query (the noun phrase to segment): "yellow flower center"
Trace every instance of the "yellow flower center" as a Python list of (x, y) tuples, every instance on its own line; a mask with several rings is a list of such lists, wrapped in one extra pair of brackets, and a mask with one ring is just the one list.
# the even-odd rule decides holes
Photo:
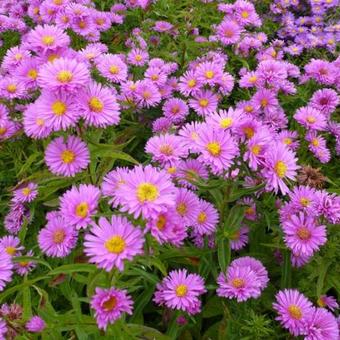
[(232, 280), (231, 283), (234, 288), (243, 288), (245, 285), (245, 281), (241, 278), (236, 278)]
[(202, 212), (199, 213), (197, 221), (201, 224), (206, 222), (207, 218), (207, 217), (206, 213), (202, 211)]
[(69, 83), (73, 78), (73, 76), (71, 72), (67, 70), (63, 70), (59, 72), (57, 76), (57, 80), (62, 83)]
[(76, 215), (81, 218), (83, 218), (87, 217), (88, 213), (89, 207), (87, 202), (80, 202), (76, 207)]
[(207, 151), (213, 156), (215, 157), (219, 155), (220, 155), (221, 151), (221, 145), (217, 142), (211, 142), (206, 145), (206, 147)]
[(140, 61), (142, 60), (142, 56), (140, 54), (136, 54), (138, 55), (135, 55), (135, 60), (139, 62)]
[(228, 38), (234, 37), (233, 36), (234, 34), (232, 30), (228, 29), (227, 28), (224, 32), (224, 36)]
[(151, 80), (155, 81), (159, 79), (159, 76), (157, 74), (153, 74), (151, 77)]
[(78, 26), (79, 28), (83, 29), (87, 27), (87, 25), (85, 21), (79, 21)]
[(62, 152), (61, 157), (62, 161), (67, 164), (68, 164), (72, 163), (75, 159), (75, 153), (73, 151), (69, 150), (66, 150)]
[(15, 93), (17, 89), (16, 85), (14, 84), (11, 84), (7, 85), (7, 91), (10, 93)]
[(239, 240), (240, 236), (240, 232), (239, 230), (233, 233), (233, 234), (229, 236), (229, 239), (234, 241)]
[(166, 222), (166, 219), (164, 215), (160, 215), (158, 218), (157, 223), (156, 221), (156, 225), (159, 230), (163, 230), (165, 226)]
[(64, 230), (60, 229), (60, 230), (55, 231), (53, 235), (53, 242), (57, 244), (59, 244), (63, 242), (65, 238), (66, 235)]
[(301, 205), (305, 207), (307, 207), (309, 205), (310, 201), (308, 198), (302, 197), (300, 200)]
[(312, 116), (308, 116), (306, 120), (307, 120), (308, 123), (312, 124), (316, 122), (316, 118)]
[(220, 121), (220, 127), (222, 128), (226, 128), (230, 127), (233, 121), (232, 118), (228, 117), (223, 119)]
[(275, 166), (274, 169), (277, 175), (281, 178), (283, 178), (285, 175), (287, 171), (287, 165), (282, 161), (278, 161)]
[(192, 79), (187, 82), (189, 83), (187, 83), (190, 88), (193, 88), (196, 84), (196, 80), (194, 79)]
[(102, 18), (97, 18), (96, 20), (96, 24), (100, 26), (104, 24), (105, 22), (106, 21)]
[(323, 298), (321, 297), (319, 297), (317, 301), (318, 306), (323, 308), (326, 307), (326, 304)]
[(245, 111), (249, 113), (253, 111), (253, 106), (249, 105), (247, 105), (244, 107)]
[(241, 13), (241, 17), (245, 19), (249, 17), (249, 13), (246, 11), (242, 11)]
[(205, 72), (205, 75), (207, 79), (212, 79), (214, 76), (214, 72), (211, 70), (209, 70)]
[(182, 216), (187, 212), (187, 206), (186, 204), (182, 202), (183, 203), (179, 203), (176, 208), (177, 212)]
[(300, 320), (302, 317), (302, 313), (301, 308), (296, 305), (293, 304), (288, 307), (288, 311), (290, 315), (293, 319)]
[(15, 59), (18, 61), (22, 60), (23, 56), (21, 53), (17, 53), (16, 55), (15, 53)]
[(8, 130), (4, 127), (0, 127), (0, 135), (4, 135), (6, 132)]
[(300, 227), (297, 231), (297, 233), (298, 237), (302, 240), (309, 240), (311, 236), (311, 234), (309, 230), (305, 227)]
[(9, 246), (5, 248), (6, 253), (11, 256), (14, 256), (16, 252), (16, 248), (11, 246)]
[(167, 156), (169, 156), (173, 154), (173, 149), (171, 145), (165, 144), (160, 146), (159, 151), (163, 154)]
[(144, 99), (150, 99), (151, 97), (151, 93), (148, 91), (144, 91), (142, 95)]
[(114, 236), (105, 242), (105, 247), (110, 253), (119, 254), (123, 252), (125, 250), (126, 246), (125, 240), (121, 237), (121, 236), (118, 235)]
[(28, 262), (24, 261), (20, 262), (19, 261), (19, 265), (22, 267), (26, 267), (30, 264)]
[(38, 74), (37, 70), (35, 69), (30, 69), (27, 74), (28, 77), (34, 80), (37, 78)]
[(104, 302), (103, 303), (103, 309), (107, 312), (111, 311), (116, 307), (117, 303), (117, 299), (113, 296), (112, 295), (109, 299)]
[(245, 211), (245, 214), (249, 215), (253, 215), (255, 212), (253, 208), (252, 207), (248, 207)]
[(154, 184), (147, 182), (146, 182), (139, 184), (139, 185), (137, 189), (137, 197), (139, 201), (139, 202), (143, 203), (147, 201), (148, 202), (152, 202), (156, 200), (159, 196), (159, 192), (157, 188)]
[(115, 65), (112, 65), (109, 70), (110, 73), (114, 75), (118, 74), (119, 72), (119, 67)]
[(312, 139), (312, 142), (311, 142), (313, 146), (318, 147), (319, 145), (319, 140), (316, 138)]
[(176, 114), (180, 111), (180, 109), (178, 105), (174, 105), (171, 109), (171, 113)]
[(58, 6), (63, 4), (63, 0), (53, 0), (53, 2), (55, 5), (59, 5)]
[(31, 189), (27, 187), (22, 189), (22, 193), (24, 196), (28, 196), (31, 192)]
[(176, 296), (178, 297), (182, 297), (186, 296), (188, 291), (188, 287), (185, 285), (183, 284), (181, 284), (177, 286), (175, 292), (176, 292)]
[(260, 103), (261, 103), (262, 108), (263, 107), (266, 107), (268, 104), (268, 100), (265, 98), (263, 98)]
[(199, 137), (197, 133), (196, 132), (192, 132), (191, 135), (191, 139), (195, 141), (196, 140), (198, 140), (198, 136)]
[(251, 83), (255, 83), (257, 81), (257, 77), (255, 76), (256, 75), (252, 76), (249, 78), (249, 82)]
[(199, 101), (199, 105), (202, 107), (207, 107), (209, 102), (207, 99), (202, 99), (200, 100)]
[(48, 61), (51, 62), (52, 62), (60, 57), (58, 54), (52, 54), (48, 56)]
[(97, 97), (92, 97), (89, 102), (89, 106), (92, 111), (99, 113), (103, 111), (104, 105), (102, 101)]
[(66, 104), (59, 100), (56, 100), (52, 105), (52, 109), (53, 113), (57, 116), (61, 116), (65, 114), (67, 108)]
[(177, 171), (176, 167), (172, 166), (174, 167), (169, 167), (167, 170), (167, 171), (169, 174), (173, 174), (176, 173), (176, 169)]
[(253, 137), (255, 133), (253, 128), (249, 127), (245, 127), (244, 129), (243, 127), (243, 130), (247, 138), (249, 139)]
[(283, 142), (285, 145), (290, 145), (292, 143), (292, 139), (290, 138), (285, 138), (284, 137)]
[(259, 154), (261, 150), (261, 146), (259, 145), (254, 145), (251, 149), (252, 153), (256, 155), (257, 155)]
[(43, 44), (47, 46), (51, 46), (54, 43), (55, 39), (53, 36), (47, 35), (45, 36), (43, 36), (42, 39)]

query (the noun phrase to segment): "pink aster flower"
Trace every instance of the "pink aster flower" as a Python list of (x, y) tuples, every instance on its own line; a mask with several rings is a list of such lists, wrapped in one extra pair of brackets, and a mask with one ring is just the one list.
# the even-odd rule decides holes
[(308, 216), (301, 212), (297, 215), (292, 215), (289, 220), (283, 222), (282, 228), (285, 234), (284, 239), (287, 246), (295, 253), (300, 253), (305, 255), (310, 256), (322, 246), (326, 243), (327, 239), (326, 234), (326, 227), (323, 225), (316, 225), (314, 217)]
[(40, 317), (38, 316), (33, 316), (26, 324), (25, 326), (28, 331), (34, 333), (39, 333), (43, 331), (45, 329), (46, 325), (45, 321)]
[(97, 67), (100, 73), (105, 77), (111, 81), (115, 83), (119, 83), (123, 82), (127, 80), (127, 73), (128, 69), (126, 64), (123, 62), (122, 58), (118, 55), (108, 54), (104, 54), (106, 55), (103, 55), (98, 58)]
[(51, 91), (65, 91), (69, 93), (74, 93), (81, 89), (89, 82), (90, 76), (89, 71), (86, 64), (78, 61), (74, 59), (63, 58), (59, 58), (52, 62), (47, 63), (42, 66), (39, 71), (38, 80), (38, 84), (44, 89)]
[(10, 256), (1, 246), (0, 248), (0, 291), (1, 291), (5, 288), (6, 284), (12, 280), (13, 266), (13, 264)]
[(190, 314), (195, 314), (199, 312), (201, 303), (199, 296), (206, 292), (204, 285), (204, 281), (202, 277), (196, 274), (189, 274), (186, 269), (171, 271), (167, 277), (165, 277), (161, 283), (157, 284), (157, 289), (155, 293), (154, 301), (160, 305), (164, 305), (169, 308), (184, 311)]
[(163, 113), (164, 115), (170, 122), (175, 123), (179, 123), (183, 121), (189, 113), (189, 109), (187, 105), (182, 99), (176, 98), (173, 98), (166, 100), (163, 106)]
[(170, 31), (173, 27), (174, 26), (170, 23), (166, 21), (156, 21), (154, 26), (153, 29), (158, 32), (165, 32)]
[(218, 38), (224, 46), (230, 45), (236, 43), (240, 38), (242, 32), (242, 28), (234, 21), (229, 20), (225, 19), (217, 26), (216, 31)]
[(339, 308), (339, 306), (336, 300), (333, 296), (322, 295), (318, 298), (317, 302), (318, 306), (322, 308), (328, 307), (331, 311), (333, 311)]
[(147, 51), (138, 48), (134, 48), (128, 53), (127, 58), (127, 62), (132, 65), (138, 66), (142, 66), (146, 64), (148, 62), (149, 56), (147, 52)]
[(329, 149), (327, 148), (326, 141), (322, 136), (317, 134), (317, 132), (312, 130), (307, 133), (305, 138), (309, 143), (308, 147), (310, 151), (314, 154), (316, 158), (318, 158), (321, 163), (326, 163), (330, 161), (331, 157), (331, 155)]
[(218, 113), (214, 113), (206, 117), (206, 123), (210, 126), (217, 130), (225, 130), (230, 129), (234, 131), (236, 127), (237, 127), (241, 120), (243, 115), (242, 111), (238, 109), (229, 108), (228, 110), (219, 110), (219, 112)]
[(192, 189), (196, 189), (196, 186), (192, 183), (190, 182), (194, 182), (197, 178), (198, 179), (204, 180), (208, 178), (208, 171), (205, 165), (196, 159), (187, 159), (183, 161), (181, 161), (178, 165), (178, 167), (177, 176), (180, 184), (188, 188)]
[(242, 302), (247, 300), (250, 298), (255, 298), (259, 297), (261, 293), (260, 284), (258, 280), (255, 272), (248, 266), (234, 266), (229, 267), (226, 273), (220, 273), (217, 279), (218, 286), (217, 291), (217, 295), (223, 297), (230, 298), (228, 299), (236, 298), (237, 302)]
[(24, 247), (20, 245), (20, 241), (18, 237), (13, 236), (9, 235), (10, 236), (4, 236), (1, 238), (0, 239), (0, 247), (4, 249), (8, 255), (12, 256), (10, 257), (18, 256), (20, 253), (24, 248)]
[(237, 145), (235, 141), (228, 131), (216, 130), (200, 128), (200, 137), (197, 141), (198, 149), (200, 153), (198, 160), (205, 164), (209, 165), (214, 173), (221, 173), (229, 168), (233, 163), (233, 159), (239, 154), (239, 150)]
[(297, 111), (294, 116), (294, 119), (302, 125), (308, 129), (317, 130), (321, 130), (321, 131), (326, 129), (327, 125), (326, 117), (318, 110), (311, 107), (312, 106), (306, 106), (308, 107), (303, 107), (297, 110)]
[(37, 79), (40, 66), (40, 64), (37, 59), (38, 58), (30, 58), (30, 59), (23, 61), (20, 65), (16, 70), (15, 73), (17, 78), (24, 84), (25, 88), (34, 89), (36, 89), (38, 85), (37, 83)]
[(190, 94), (194, 94), (199, 90), (202, 85), (200, 81), (199, 81), (195, 72), (191, 70), (190, 70), (183, 74), (184, 75), (179, 78), (179, 82), (178, 86), (181, 93), (182, 94), (186, 96), (189, 96)]
[(310, 100), (310, 105), (314, 108), (320, 111), (327, 117), (329, 117), (331, 113), (333, 113), (339, 103), (339, 98), (336, 92), (332, 89), (329, 89), (325, 88), (316, 91)]
[(164, 165), (168, 163), (173, 164), (180, 160), (181, 157), (185, 158), (188, 154), (188, 150), (183, 142), (182, 138), (178, 136), (170, 134), (163, 134), (158, 136), (154, 136), (149, 139), (145, 147), (145, 152), (152, 154), (152, 159), (159, 162)]
[(0, 76), (0, 97), (10, 100), (17, 98), (18, 99), (24, 98), (27, 94), (24, 85), (18, 78), (9, 76), (2, 78)]
[(48, 25), (43, 26), (39, 25), (32, 30), (28, 33), (27, 39), (27, 43), (35, 52), (40, 53), (44, 53), (51, 50), (54, 51), (60, 48), (67, 48), (70, 43), (70, 39), (68, 35), (60, 28), (56, 26)]
[(165, 170), (158, 170), (150, 165), (145, 166), (147, 167), (138, 166), (131, 170), (125, 180), (126, 182), (124, 186), (118, 188), (116, 194), (122, 205), (121, 211), (126, 211), (134, 215), (136, 218), (141, 215), (145, 218), (149, 218), (157, 215), (162, 212), (164, 212), (175, 205), (176, 194), (177, 190), (171, 181), (170, 176)]
[(200, 205), (199, 199), (197, 195), (191, 191), (184, 188), (179, 188), (177, 193), (175, 205), (175, 212), (176, 216), (180, 219), (181, 223), (186, 226), (190, 226), (194, 224), (199, 213)]
[(211, 235), (216, 229), (219, 220), (219, 216), (217, 211), (213, 205), (211, 203), (202, 199), (200, 200), (199, 201), (199, 207), (198, 212), (195, 218), (195, 223), (194, 221), (193, 227), (196, 233), (200, 235)]
[(243, 226), (241, 227), (229, 236), (230, 242), (230, 246), (232, 250), (239, 250), (245, 247), (248, 242), (248, 237), (249, 229), (247, 226)]
[(294, 151), (297, 150), (297, 149), (299, 145), (299, 141), (297, 140), (298, 136), (298, 133), (295, 131), (283, 130), (276, 135), (276, 139), (280, 142), (285, 145), (290, 149)]
[(194, 153), (198, 152), (198, 147), (197, 142), (200, 138), (200, 130), (201, 132), (203, 126), (205, 126), (204, 123), (196, 122), (192, 122), (190, 123), (186, 123), (178, 132), (181, 137), (183, 137), (183, 140), (186, 145), (191, 152)]
[(92, 125), (96, 127), (104, 127), (118, 124), (120, 117), (120, 109), (113, 91), (107, 87), (103, 87), (100, 83), (91, 82), (84, 91), (80, 94), (78, 106), (81, 111), (83, 117), (85, 121), (88, 125)]
[(312, 303), (302, 294), (298, 290), (292, 289), (287, 289), (280, 291), (276, 294), (276, 302), (272, 304), (274, 309), (279, 315), (276, 320), (280, 321), (281, 325), (285, 328), (289, 330), (289, 332), (295, 336), (302, 335), (306, 335), (306, 322), (313, 312)]
[[(36, 266), (36, 262), (32, 261), (30, 261), (24, 260), (26, 261), (15, 262), (14, 264), (14, 268), (17, 274), (22, 276), (26, 275), (33, 270)], [(24, 255), (25, 256), (31, 257), (35, 255), (33, 253), (31, 250)]]
[(281, 144), (273, 144), (271, 148), (266, 151), (265, 158), (264, 168), (261, 173), (266, 180), (266, 190), (273, 190), (277, 193), (279, 189), (285, 195), (289, 190), (287, 186), (283, 180), (288, 179), (294, 181), (299, 167), (297, 164), (297, 158), (295, 158), (295, 153), (287, 148)]
[(318, 199), (317, 198), (315, 189), (311, 188), (307, 186), (295, 186), (291, 192), (290, 191), (289, 196), (291, 201), (292, 207), (300, 211), (303, 211), (307, 213), (307, 215), (313, 215), (313, 216), (317, 214), (316, 208), (317, 208)]
[(196, 111), (198, 115), (203, 116), (207, 116), (215, 112), (217, 108), (218, 104), (218, 96), (211, 91), (207, 90), (203, 90), (196, 93), (195, 92), (194, 98), (190, 99), (189, 102), (189, 106)]
[(53, 140), (47, 147), (45, 153), (45, 161), (50, 171), (56, 175), (69, 176), (73, 177), (77, 173), (81, 171), (87, 167), (89, 163), (89, 152), (87, 146), (80, 138), (73, 136), (69, 136), (65, 142), (63, 137), (59, 137)]
[(46, 138), (52, 131), (51, 127), (47, 124), (45, 119), (42, 116), (42, 112), (38, 112), (36, 103), (34, 103), (29, 105), (23, 113), (23, 119), (24, 131), (26, 134), (28, 136), (35, 139), (39, 139)]
[(32, 182), (30, 182), (25, 185), (20, 186), (20, 188), (16, 189), (13, 194), (13, 197), (14, 201), (24, 203), (33, 201), (36, 197), (38, 195), (37, 184)]
[(74, 127), (79, 119), (79, 111), (74, 97), (70, 95), (65, 92), (51, 92), (45, 90), (34, 104), (37, 115), (43, 119), (45, 124), (53, 130), (56, 131), (61, 130), (65, 130), (70, 127)]
[(61, 216), (57, 216), (50, 219), (44, 228), (40, 230), (38, 237), (38, 243), (40, 248), (47, 256), (56, 257), (65, 257), (71, 253), (72, 249), (76, 246), (78, 234), (74, 227), (70, 226), (65, 221)]
[(195, 70), (196, 75), (198, 80), (204, 85), (212, 85), (216, 84), (220, 82), (222, 78), (223, 72), (222, 66), (218, 64), (213, 62), (204, 62), (199, 64)]
[(99, 199), (100, 197), (100, 190), (96, 187), (92, 185), (81, 184), (78, 188), (74, 186), (63, 195), (60, 200), (60, 210), (63, 217), (68, 224), (74, 226), (78, 229), (82, 228), (86, 228), (92, 221), (91, 217), (96, 213)]
[(6, 321), (1, 318), (0, 319), (0, 338), (2, 339), (6, 339), (6, 334), (8, 330)]
[(132, 261), (135, 256), (143, 253), (143, 248), (144, 240), (142, 231), (139, 229), (134, 227), (125, 217), (112, 215), (110, 222), (102, 216), (99, 220), (98, 225), (94, 224), (90, 230), (90, 233), (85, 234), (84, 251), (89, 258), (89, 262), (97, 264), (98, 268), (102, 268), (110, 272), (114, 266), (123, 272), (124, 267), (124, 260)]
[(254, 95), (251, 100), (252, 104), (256, 107), (260, 107), (263, 112), (266, 113), (270, 113), (277, 110), (279, 106), (279, 101), (278, 101), (276, 93), (272, 90), (271, 90), (264, 88), (260, 88)]
[(306, 335), (303, 340), (322, 340), (339, 339), (339, 329), (337, 321), (333, 314), (322, 308), (313, 308), (313, 312), (308, 315), (306, 323)]
[(137, 82), (135, 94), (136, 98), (137, 101), (140, 106), (149, 108), (151, 106), (155, 106), (160, 103), (161, 99), (161, 94), (157, 86), (151, 81), (147, 79)]
[(130, 296), (128, 295), (126, 290), (117, 289), (113, 287), (106, 289), (101, 288), (97, 287), (95, 291), (95, 295), (92, 296), (91, 301), (91, 306), (95, 311), (95, 316), (97, 324), (100, 329), (106, 330), (108, 325), (113, 323), (121, 317), (123, 313), (132, 314), (133, 307), (133, 302)]
[(6, 71), (12, 72), (18, 68), (22, 63), (30, 59), (31, 57), (31, 53), (27, 50), (26, 49), (19, 46), (15, 46), (7, 50), (5, 55), (2, 60), (1, 67)]

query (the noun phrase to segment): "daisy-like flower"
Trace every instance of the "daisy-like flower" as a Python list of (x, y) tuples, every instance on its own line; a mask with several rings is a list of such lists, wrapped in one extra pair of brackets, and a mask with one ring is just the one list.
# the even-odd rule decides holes
[(137, 82), (136, 87), (135, 95), (137, 101), (140, 106), (149, 108), (151, 106), (156, 106), (161, 100), (162, 99), (161, 94), (157, 86), (151, 81), (147, 79)]
[[(36, 262), (32, 261), (29, 261), (25, 260), (26, 261), (15, 262), (14, 264), (14, 268), (17, 274), (23, 276), (27, 274), (33, 270), (36, 266)], [(34, 256), (33, 251), (30, 250), (25, 256), (29, 256), (30, 257)]]
[(128, 53), (127, 58), (127, 62), (132, 65), (138, 66), (142, 66), (146, 64), (148, 62), (149, 56), (147, 52), (147, 51), (138, 48), (134, 48)]
[(228, 299), (236, 298), (237, 302), (247, 301), (250, 298), (256, 298), (260, 296), (261, 292), (260, 283), (257, 279), (256, 273), (248, 266), (242, 266), (234, 265), (229, 267), (226, 273), (220, 273), (217, 279), (218, 286), (217, 291), (217, 295), (223, 297), (230, 298)]
[(200, 235), (211, 235), (216, 229), (217, 224), (219, 220), (219, 216), (217, 211), (213, 205), (209, 202), (206, 201), (200, 198), (199, 203), (199, 207), (193, 226), (196, 233)]
[(108, 289), (105, 289), (97, 287), (95, 291), (95, 295), (92, 296), (91, 301), (91, 306), (95, 311), (95, 316), (97, 324), (100, 329), (106, 330), (107, 326), (113, 323), (121, 317), (123, 313), (132, 314), (133, 308), (133, 302), (130, 296), (128, 295), (126, 290), (122, 290), (112, 287)]
[(276, 302), (272, 304), (274, 309), (279, 315), (276, 320), (280, 321), (281, 325), (285, 328), (289, 330), (289, 332), (295, 336), (302, 335), (306, 335), (306, 322), (313, 312), (312, 303), (302, 294), (298, 290), (292, 289), (287, 289), (280, 291), (276, 294)]
[(23, 98), (26, 96), (26, 90), (23, 83), (19, 81), (19, 79), (15, 77), (6, 76), (8, 77), (0, 78), (0, 98), (2, 97), (10, 100), (16, 98), (18, 99)]
[(196, 142), (198, 149), (200, 153), (198, 160), (210, 166), (213, 172), (217, 173), (221, 173), (229, 168), (233, 163), (233, 159), (239, 154), (239, 150), (235, 141), (228, 131), (217, 130), (207, 129), (202, 128), (200, 131), (200, 138)]
[(327, 121), (325, 116), (318, 110), (310, 106), (306, 106), (308, 107), (303, 107), (297, 110), (297, 111), (294, 115), (294, 119), (302, 125), (308, 129), (317, 130), (325, 130), (327, 126)]
[(219, 112), (218, 113), (214, 113), (210, 115), (206, 118), (206, 123), (210, 126), (217, 130), (224, 130), (231, 129), (233, 132), (238, 125), (242, 118), (243, 114), (241, 110), (237, 109), (229, 108), (228, 111), (224, 110), (219, 110)]
[(198, 147), (197, 142), (200, 138), (200, 132), (205, 125), (203, 124), (205, 123), (195, 122), (185, 124), (179, 131), (178, 133), (182, 138), (183, 136), (183, 141), (191, 152), (194, 153), (198, 152)]
[(75, 136), (69, 136), (65, 142), (63, 137), (59, 137), (53, 140), (47, 147), (45, 153), (45, 161), (48, 167), (51, 172), (57, 175), (65, 176), (69, 176), (73, 177), (77, 173), (81, 171), (87, 167), (89, 163), (89, 152), (86, 144), (79, 138)]
[(202, 277), (196, 274), (189, 274), (186, 269), (184, 269), (171, 271), (167, 277), (165, 277), (161, 283), (157, 284), (154, 300), (158, 305), (164, 305), (169, 308), (184, 311), (190, 314), (195, 314), (199, 312), (201, 303), (199, 296), (206, 292), (204, 285), (204, 281)]
[(179, 82), (178, 86), (181, 93), (182, 94), (186, 96), (190, 96), (188, 95), (193, 94), (199, 90), (202, 85), (200, 81), (199, 81), (195, 72), (191, 70), (184, 73), (184, 75), (179, 78)]
[(295, 131), (283, 130), (276, 135), (276, 139), (280, 142), (285, 145), (290, 149), (294, 151), (297, 150), (297, 149), (299, 145), (298, 137), (298, 133)]
[(308, 216), (301, 212), (297, 215), (292, 215), (289, 220), (284, 221), (282, 227), (285, 235), (284, 238), (286, 245), (295, 253), (300, 253), (305, 255), (310, 256), (316, 251), (319, 250), (319, 247), (325, 244), (327, 240), (326, 233), (326, 227), (323, 225), (316, 225), (314, 216)]
[(161, 87), (165, 85), (167, 80), (167, 75), (161, 67), (153, 67), (149, 66), (147, 70), (146, 70), (144, 74), (146, 79), (147, 79), (156, 85), (156, 86)]
[(82, 228), (86, 228), (92, 221), (91, 217), (96, 213), (99, 199), (100, 197), (100, 190), (96, 187), (92, 185), (81, 184), (78, 188), (74, 186), (63, 195), (60, 200), (60, 210), (63, 217), (68, 224), (74, 226), (78, 229)]
[(90, 76), (89, 71), (86, 64), (78, 61), (74, 59), (64, 58), (57, 58), (54, 62), (50, 62), (43, 65), (39, 70), (38, 81), (38, 85), (47, 90), (52, 91), (65, 91), (69, 93), (74, 93), (81, 89), (89, 82)]
[(194, 98), (190, 99), (189, 102), (190, 107), (196, 111), (198, 115), (203, 116), (207, 116), (215, 112), (217, 108), (218, 104), (218, 96), (211, 91), (207, 90), (203, 90), (196, 93), (195, 92)]
[(82, 112), (82, 116), (87, 124), (92, 125), (98, 127), (104, 127), (118, 124), (120, 117), (120, 109), (113, 91), (106, 87), (103, 87), (100, 83), (91, 82), (79, 97), (79, 101), (78, 106)]
[(295, 186), (293, 190), (289, 193), (290, 200), (293, 207), (301, 211), (305, 211), (308, 215), (314, 215), (316, 214), (317, 202), (318, 202), (315, 189), (311, 188), (307, 186)]
[(24, 84), (25, 88), (36, 89), (37, 87), (37, 81), (38, 73), (40, 65), (37, 59), (38, 58), (30, 58), (30, 59), (23, 61), (20, 65), (16, 70), (15, 73), (17, 78)]
[(333, 89), (329, 89), (325, 88), (326, 89), (320, 89), (315, 92), (310, 100), (310, 105), (314, 108), (322, 112), (327, 117), (329, 117), (331, 113), (333, 113), (339, 103), (339, 98), (337, 94)]
[(203, 62), (198, 65), (198, 66), (195, 70), (197, 77), (198, 80), (204, 85), (208, 84), (209, 85), (213, 85), (220, 82), (223, 74), (223, 70), (221, 66), (221, 65), (218, 64), (213, 62)]
[(25, 326), (28, 331), (34, 333), (39, 333), (43, 331), (45, 329), (46, 325), (45, 321), (40, 317), (38, 316), (33, 316), (26, 324)]
[(79, 117), (79, 112), (77, 104), (74, 97), (70, 95), (65, 92), (52, 92), (45, 90), (34, 104), (37, 111), (37, 115), (43, 119), (46, 125), (55, 131), (61, 130), (65, 130), (70, 127), (75, 126)]
[(76, 246), (78, 234), (75, 228), (66, 223), (64, 219), (60, 216), (56, 216), (50, 219), (44, 228), (40, 230), (38, 237), (38, 243), (40, 248), (47, 256), (56, 257), (65, 257), (71, 253), (72, 249)]
[(266, 180), (266, 189), (273, 190), (277, 193), (279, 188), (283, 195), (289, 192), (289, 190), (283, 179), (289, 179), (294, 181), (299, 167), (297, 164), (297, 159), (294, 152), (290, 150), (280, 143), (271, 145), (273, 146), (267, 150), (265, 154), (264, 168), (261, 173)]
[(184, 188), (180, 188), (177, 193), (175, 207), (175, 211), (177, 216), (180, 220), (185, 226), (189, 226), (194, 224), (199, 213), (200, 203), (198, 198), (196, 194), (189, 190)]
[(10, 257), (18, 256), (20, 253), (24, 248), (23, 246), (20, 246), (20, 241), (18, 237), (13, 236), (9, 235), (10, 236), (4, 236), (1, 238), (0, 239), (0, 247), (4, 249), (8, 255), (12, 256)]
[(16, 189), (13, 193), (13, 199), (15, 202), (19, 202), (24, 203), (33, 201), (37, 196), (38, 195), (37, 184), (32, 182), (30, 182), (25, 185), (20, 186), (20, 188)]
[(142, 231), (139, 229), (134, 227), (125, 217), (113, 215), (110, 221), (103, 217), (99, 219), (98, 225), (93, 224), (90, 233), (85, 234), (84, 251), (89, 258), (89, 262), (97, 264), (98, 268), (102, 268), (110, 272), (114, 266), (123, 272), (124, 267), (124, 260), (131, 261), (135, 256), (143, 253), (143, 248), (144, 240)]
[(54, 51), (60, 48), (67, 48), (70, 43), (70, 39), (68, 35), (60, 28), (56, 26), (50, 25), (43, 25), (45, 26), (38, 25), (32, 30), (28, 34), (27, 39), (27, 43), (35, 52), (40, 53), (45, 53), (48, 51)]
[(0, 247), (0, 291), (2, 291), (6, 285), (6, 284), (12, 280), (13, 267), (13, 263), (12, 262), (11, 257), (6, 251), (4, 248)]
[(116, 194), (122, 205), (121, 211), (126, 211), (132, 214), (137, 218), (141, 215), (145, 218), (155, 217), (162, 212), (166, 212), (169, 208), (174, 207), (177, 190), (171, 181), (170, 176), (165, 170), (158, 170), (150, 165), (145, 166), (147, 167), (138, 166), (129, 172), (125, 179), (126, 183), (117, 189)]
[(320, 135), (318, 135), (316, 131), (312, 130), (313, 131), (309, 131), (306, 135), (305, 138), (309, 143), (308, 147), (310, 151), (314, 154), (316, 158), (318, 158), (321, 163), (326, 163), (330, 161), (331, 157), (330, 151), (327, 147), (326, 140)]
[(111, 81), (115, 83), (119, 83), (123, 82), (127, 80), (127, 74), (128, 70), (127, 66), (119, 55), (108, 54), (104, 54), (98, 58), (97, 67), (100, 73), (105, 77)]
[(188, 154), (188, 150), (183, 142), (182, 138), (178, 136), (170, 134), (162, 134), (162, 135), (151, 137), (148, 141), (145, 147), (145, 152), (152, 154), (152, 159), (159, 162), (164, 165), (168, 163), (173, 164), (180, 160), (181, 157), (185, 158)]
[(173, 98), (166, 100), (163, 106), (163, 115), (173, 123), (178, 123), (182, 122), (189, 113), (189, 109), (187, 105), (182, 99), (177, 98)]
[(47, 137), (52, 131), (51, 127), (47, 124), (45, 119), (42, 116), (42, 112), (38, 112), (37, 107), (38, 106), (34, 103), (29, 105), (23, 113), (23, 120), (24, 130), (27, 136), (28, 136), (35, 139), (41, 139)]
[(318, 298), (317, 303), (319, 307), (323, 308), (327, 307), (328, 308), (332, 311), (333, 311), (339, 308), (339, 305), (336, 300), (333, 296), (322, 295)]
[(248, 242), (248, 237), (249, 229), (247, 226), (243, 226), (241, 227), (230, 235), (229, 238), (230, 242), (230, 246), (232, 250), (239, 250), (245, 247)]
[(333, 314), (322, 308), (313, 308), (313, 312), (308, 315), (306, 323), (306, 335), (303, 340), (322, 340), (339, 339), (339, 329), (337, 321)]
[(218, 37), (218, 38), (224, 46), (230, 45), (236, 43), (240, 38), (242, 32), (242, 28), (234, 21), (224, 19), (216, 28), (216, 33)]
[(1, 318), (0, 319), (0, 338), (2, 339), (6, 339), (6, 334), (8, 330), (6, 321)]
[(277, 96), (273, 90), (271, 90), (264, 88), (260, 88), (254, 95), (251, 100), (252, 104), (256, 107), (260, 107), (261, 110), (265, 113), (271, 113), (277, 111), (277, 110), (279, 106), (279, 102), (277, 98)]
[(7, 50), (5, 55), (3, 58), (2, 63), (1, 65), (3, 69), (12, 73), (14, 70), (17, 71), (17, 68), (24, 62), (30, 59), (31, 59), (31, 53), (27, 50), (19, 46), (15, 46)]

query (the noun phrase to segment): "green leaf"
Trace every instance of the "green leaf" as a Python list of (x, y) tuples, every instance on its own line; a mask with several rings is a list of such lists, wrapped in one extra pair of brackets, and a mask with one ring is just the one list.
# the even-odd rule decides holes
[(49, 275), (67, 274), (71, 274), (75, 272), (87, 272), (92, 273), (96, 271), (97, 269), (95, 265), (89, 264), (82, 264), (84, 263), (79, 264), (75, 263), (77, 264), (73, 264), (63, 265), (50, 271), (48, 274)]
[(222, 238), (219, 240), (218, 241), (218, 250), (217, 248), (219, 266), (220, 266), (222, 272), (225, 272), (228, 265), (229, 265), (231, 256), (231, 251), (228, 239)]
[(163, 334), (157, 330), (153, 328), (142, 325), (129, 323), (125, 326), (138, 336), (138, 339), (153, 340), (171, 340), (171, 338)]
[(134, 313), (132, 317), (131, 316), (131, 321), (134, 322), (140, 319), (142, 316), (143, 311), (145, 307), (150, 301), (154, 292), (155, 288), (155, 284), (148, 286), (144, 291), (142, 295), (141, 293), (135, 301), (134, 306)]
[(37, 257), (25, 256), (17, 256), (12, 259), (12, 261), (17, 262), (32, 262), (39, 263), (45, 266), (50, 270), (52, 270), (52, 268), (49, 263)]

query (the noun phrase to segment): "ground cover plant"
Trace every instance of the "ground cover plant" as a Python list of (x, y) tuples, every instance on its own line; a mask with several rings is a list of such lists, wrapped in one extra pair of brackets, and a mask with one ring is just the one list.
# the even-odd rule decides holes
[(340, 118), (339, 114), (340, 66), (338, 43), (340, 36), (338, 0), (211, 1), (207, 0), (1, 0), (0, 8), (0, 339), (280, 339), (339, 340), (339, 317), (337, 300), (340, 294), (340, 188)]

